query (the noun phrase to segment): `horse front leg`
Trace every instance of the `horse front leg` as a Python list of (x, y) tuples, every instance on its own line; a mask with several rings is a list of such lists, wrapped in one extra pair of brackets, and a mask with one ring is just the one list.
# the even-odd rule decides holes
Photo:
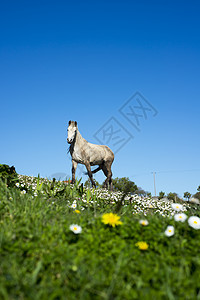
[(87, 171), (89, 177), (92, 184), (92, 186), (96, 188), (96, 185), (93, 179), (93, 177), (90, 164), (91, 163), (87, 162), (85, 164)]
[(73, 160), (72, 161), (72, 179), (71, 183), (74, 184), (75, 182), (75, 176), (76, 170), (78, 163)]

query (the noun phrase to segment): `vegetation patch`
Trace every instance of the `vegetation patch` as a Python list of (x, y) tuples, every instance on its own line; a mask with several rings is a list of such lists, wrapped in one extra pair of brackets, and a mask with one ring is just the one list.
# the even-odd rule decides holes
[(86, 188), (77, 180), (73, 186), (70, 183), (18, 175), (16, 183), (9, 186), (4, 180), (0, 180), (0, 299), (77, 299), (131, 299), (200, 299), (200, 259), (199, 255), (200, 225), (200, 210), (198, 204), (185, 202), (176, 203), (172, 200), (164, 200), (140, 196), (136, 194), (127, 194), (123, 191), (111, 192), (101, 189), (94, 189)]

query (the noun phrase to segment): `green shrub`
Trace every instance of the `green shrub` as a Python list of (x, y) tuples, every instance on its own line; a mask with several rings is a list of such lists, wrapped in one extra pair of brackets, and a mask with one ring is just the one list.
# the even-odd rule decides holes
[(10, 167), (8, 165), (4, 164), (0, 164), (0, 179), (5, 182), (6, 182), (8, 186), (13, 186), (17, 180), (17, 174), (14, 166)]

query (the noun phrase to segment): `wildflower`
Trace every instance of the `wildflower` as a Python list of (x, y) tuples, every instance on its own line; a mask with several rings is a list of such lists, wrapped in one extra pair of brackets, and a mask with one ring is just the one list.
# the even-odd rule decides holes
[(175, 213), (174, 218), (175, 221), (179, 221), (183, 222), (187, 219), (187, 215), (183, 213), (178, 213), (180, 214), (176, 214)]
[(200, 218), (196, 216), (191, 216), (188, 220), (188, 224), (195, 229), (200, 229)]
[(19, 183), (16, 183), (16, 186), (19, 187)]
[(140, 250), (147, 250), (149, 246), (146, 242), (142, 241), (138, 242), (135, 244)]
[(178, 211), (182, 210), (183, 209), (183, 205), (178, 203), (172, 203), (171, 206), (173, 210)]
[(24, 191), (21, 191), (21, 194), (26, 194), (26, 190), (22, 190)]
[(69, 225), (71, 226), (69, 227), (71, 231), (75, 234), (78, 234), (82, 232), (82, 230), (81, 226), (80, 226), (76, 224), (71, 224), (73, 225)]
[(148, 221), (143, 219), (144, 220), (140, 220), (139, 223), (144, 226), (146, 226), (150, 223)]
[(172, 226), (167, 226), (167, 229), (165, 231), (165, 235), (169, 237), (173, 235), (174, 235), (174, 227)]
[(73, 211), (78, 214), (80, 214), (80, 211), (78, 210)]
[(105, 224), (112, 225), (110, 226), (115, 227), (116, 225), (120, 225), (123, 223), (120, 221), (120, 217), (116, 214), (111, 213), (107, 213), (103, 215), (102, 218), (102, 222)]
[(72, 203), (71, 208), (76, 208), (77, 206), (77, 204), (76, 203)]

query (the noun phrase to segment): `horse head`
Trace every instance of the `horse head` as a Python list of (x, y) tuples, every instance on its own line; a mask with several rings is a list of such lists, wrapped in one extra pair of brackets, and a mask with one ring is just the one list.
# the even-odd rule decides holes
[(76, 121), (72, 121), (70, 120), (68, 124), (68, 128), (67, 130), (68, 134), (67, 141), (69, 144), (73, 144), (72, 143), (74, 140), (76, 136), (77, 130), (78, 130), (77, 123)]

